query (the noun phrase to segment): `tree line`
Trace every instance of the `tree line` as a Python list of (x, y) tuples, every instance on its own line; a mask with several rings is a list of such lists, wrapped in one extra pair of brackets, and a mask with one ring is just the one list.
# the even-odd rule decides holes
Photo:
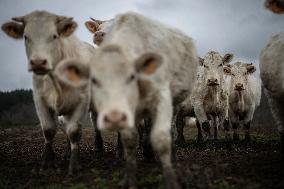
[[(32, 89), (17, 89), (17, 90), (2, 92), (0, 90), (0, 127), (15, 126), (27, 126), (38, 125), (39, 121), (37, 117), (32, 95)], [(259, 107), (256, 111), (253, 123), (256, 125), (261, 125), (270, 126), (274, 122), (268, 105), (266, 96), (262, 93), (261, 103)], [(86, 118), (85, 124), (91, 125), (87, 117)]]

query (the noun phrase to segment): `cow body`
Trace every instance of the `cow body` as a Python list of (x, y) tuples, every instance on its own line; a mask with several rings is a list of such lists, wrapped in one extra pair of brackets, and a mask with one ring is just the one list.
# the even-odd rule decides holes
[(162, 164), (167, 188), (179, 188), (175, 174), (171, 162), (171, 122), (173, 110), (173, 106), (182, 102), (191, 92), (198, 63), (195, 48), (192, 42), (192, 39), (175, 29), (169, 27), (138, 14), (134, 13), (125, 13), (115, 17), (111, 31), (109, 32), (96, 52), (91, 65), (92, 96), (95, 101), (95, 107), (98, 112), (98, 128), (101, 130), (115, 130), (120, 132), (126, 160), (126, 171), (125, 184), (129, 186), (135, 186), (135, 177), (136, 163), (135, 152), (137, 144), (137, 129), (136, 125), (145, 117), (150, 120), (152, 126), (149, 137), (154, 150)]
[(250, 126), (253, 119), (254, 112), (259, 105), (261, 96), (261, 88), (260, 81), (255, 78), (252, 74), (256, 69), (254, 65), (240, 62), (235, 63), (224, 68), (225, 72), (230, 75), (229, 90), (229, 111), (230, 121), (232, 125), (234, 132), (234, 139), (238, 141), (239, 137), (237, 131), (240, 125), (243, 125), (246, 131), (245, 136), (245, 140), (248, 141), (250, 140)]
[(280, 134), (282, 155), (284, 156), (284, 100), (283, 102), (284, 94), (284, 37), (284, 31), (272, 37), (269, 42), (267, 46), (262, 50), (260, 58), (260, 72), (263, 85), (265, 89), (266, 96), (267, 96), (272, 113), (277, 125)]
[[(2, 28), (10, 37), (17, 38), (24, 38), (29, 70), (33, 72), (33, 97), (45, 140), (45, 148), (43, 154), (43, 168), (53, 166), (54, 162), (54, 153), (52, 147), (53, 139), (56, 133), (58, 122), (58, 116), (64, 116), (64, 124), (66, 128), (66, 132), (71, 144), (71, 154), (69, 168), (70, 175), (78, 169), (77, 161), (79, 154), (79, 144), (81, 129), (79, 122), (82, 116), (88, 111), (90, 100), (90, 85), (82, 85), (76, 89), (67, 83), (61, 82), (56, 73), (55, 68), (60, 64), (67, 60), (76, 59), (82, 65), (87, 67), (89, 60), (94, 52), (94, 48), (86, 43), (81, 41), (71, 34), (76, 29), (77, 25), (72, 19), (64, 16), (60, 16), (44, 11), (34, 11), (22, 17), (13, 18), (14, 22), (5, 23)], [(76, 73), (73, 67), (68, 67), (70, 71)], [(76, 81), (76, 77), (72, 76), (69, 78)]]

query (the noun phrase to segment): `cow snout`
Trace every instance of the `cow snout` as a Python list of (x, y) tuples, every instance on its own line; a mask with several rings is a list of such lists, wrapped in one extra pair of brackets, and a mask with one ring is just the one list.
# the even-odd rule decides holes
[(98, 45), (102, 42), (105, 35), (105, 32), (99, 31), (95, 33), (94, 36), (94, 40), (95, 44), (99, 44)]
[(235, 90), (239, 91), (244, 90), (244, 87), (242, 83), (237, 83), (235, 86)]
[(214, 86), (219, 85), (218, 79), (212, 78), (213, 79), (208, 79), (207, 81), (207, 85), (210, 86)]
[(32, 71), (36, 74), (40, 75), (44, 75), (44, 74), (48, 73), (49, 69), (47, 67), (47, 60), (45, 59), (32, 59), (34, 60), (30, 60), (30, 71)]
[(112, 127), (119, 127), (117, 128), (124, 127), (127, 121), (127, 117), (126, 114), (116, 110), (114, 110), (109, 113), (105, 115), (103, 119), (104, 123), (108, 129), (113, 129), (111, 128), (115, 129)]

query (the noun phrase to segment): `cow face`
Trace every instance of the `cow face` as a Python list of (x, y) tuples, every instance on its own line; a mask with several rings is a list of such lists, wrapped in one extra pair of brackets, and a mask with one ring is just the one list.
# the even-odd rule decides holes
[(223, 66), (227, 64), (232, 60), (233, 56), (232, 54), (227, 54), (223, 57), (217, 52), (211, 51), (206, 54), (204, 58), (200, 58), (199, 63), (200, 61), (200, 65), (204, 68), (204, 78), (207, 85), (208, 86), (216, 86), (220, 85), (220, 84), (223, 79)]
[(92, 97), (95, 104), (95, 108), (98, 113), (98, 128), (101, 130), (121, 130), (134, 127), (136, 111), (139, 103), (140, 95), (139, 83), (143, 80), (151, 83), (151, 81), (159, 68), (162, 64), (162, 58), (158, 54), (152, 53), (145, 53), (135, 60), (130, 60), (125, 51), (118, 46), (114, 45), (109, 45), (98, 48), (91, 63), (91, 73), (86, 72), (89, 69), (82, 68), (84, 65), (72, 62), (66, 62), (56, 68), (61, 78), (74, 86), (81, 86), (87, 83), (90, 77), (92, 92)]
[(248, 81), (248, 76), (256, 71), (256, 68), (252, 63), (250, 64), (238, 62), (237, 63), (224, 67), (224, 73), (231, 76), (231, 85), (230, 83), (231, 88), (230, 90), (238, 91), (239, 92), (247, 89)]
[(85, 22), (85, 25), (88, 30), (92, 33), (94, 34), (93, 39), (94, 44), (99, 45), (103, 42), (103, 40), (105, 37), (107, 33), (109, 33), (110, 30), (112, 26), (113, 22), (113, 20), (102, 21), (91, 18), (89, 18), (93, 21), (89, 21)]
[(21, 17), (13, 18), (14, 22), (8, 22), (2, 25), (2, 30), (9, 36), (16, 39), (20, 39), (24, 38), (25, 43), (25, 47), (28, 60), (28, 70), (34, 72), (35, 74), (42, 75), (49, 73), (64, 56), (62, 49), (64, 44), (63, 39), (69, 36), (73, 33), (77, 26), (77, 24), (70, 18), (59, 16), (43, 11), (35, 11), (27, 15)]

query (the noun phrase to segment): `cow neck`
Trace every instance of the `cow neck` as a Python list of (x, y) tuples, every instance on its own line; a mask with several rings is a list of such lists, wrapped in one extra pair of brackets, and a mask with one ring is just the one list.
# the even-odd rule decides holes
[(63, 105), (62, 90), (60, 85), (59, 82), (57, 82), (52, 72), (51, 72), (48, 74), (55, 88), (56, 94), (57, 92), (58, 97), (56, 101), (56, 106), (58, 109), (59, 111), (62, 105)]
[(218, 103), (220, 99), (219, 100), (219, 96), (218, 89), (219, 91), (219, 86), (212, 86), (208, 87), (208, 94), (211, 98), (212, 99), (214, 104), (217, 104)]
[(236, 91), (235, 94), (237, 98), (238, 109), (241, 111), (243, 111), (244, 107), (244, 95), (243, 91)]

